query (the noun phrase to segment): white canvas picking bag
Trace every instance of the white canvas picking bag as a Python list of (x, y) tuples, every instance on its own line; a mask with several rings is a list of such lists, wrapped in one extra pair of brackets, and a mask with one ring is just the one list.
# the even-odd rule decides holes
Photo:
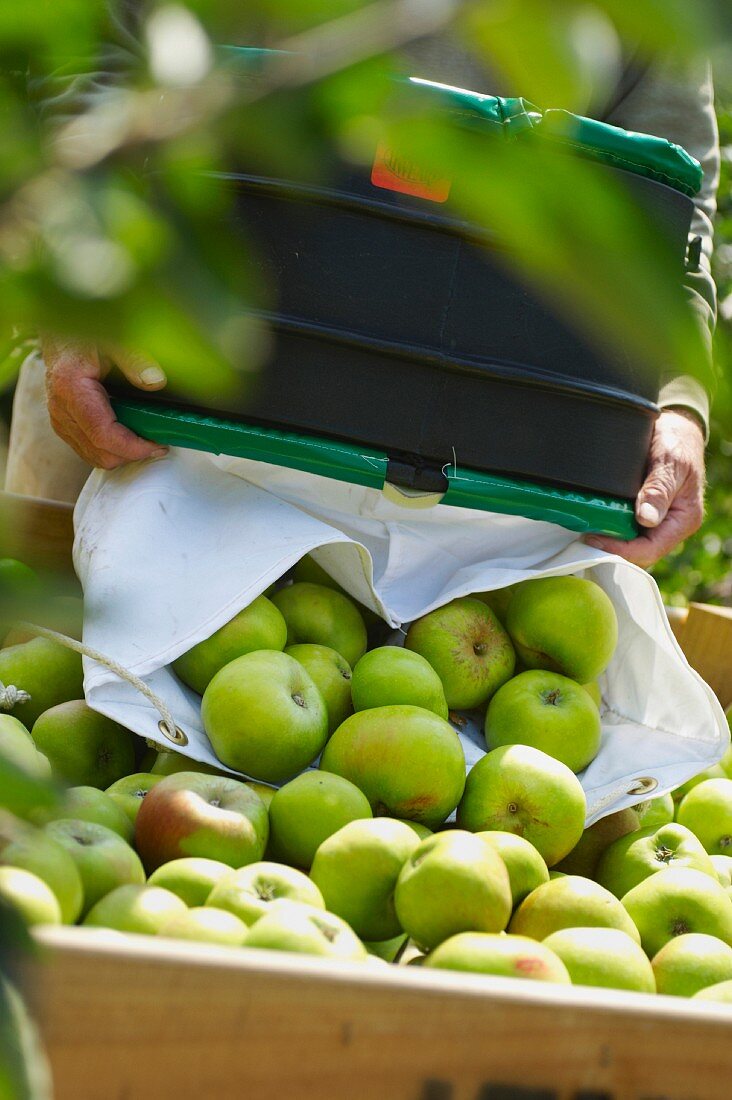
[[(403, 507), (376, 490), (253, 461), (173, 449), (165, 459), (92, 474), (77, 503), (74, 558), (85, 596), (84, 642), (140, 678), (161, 698), (188, 739), (187, 746), (172, 746), (160, 729), (160, 712), (140, 692), (101, 663), (85, 657), (85, 692), (89, 705), (145, 737), (197, 760), (220, 766), (201, 725), (199, 698), (181, 683), (168, 666), (174, 659), (221, 627), (310, 551), (342, 587), (396, 628), (455, 598), (532, 578), (573, 573), (593, 578), (612, 598), (619, 620), (618, 650), (601, 681), (603, 737), (599, 755), (580, 776), (588, 801), (588, 825), (606, 814), (672, 789), (721, 758), (729, 742), (728, 724), (713, 693), (687, 663), (669, 627), (657, 587), (651, 577), (639, 568), (583, 544), (573, 533), (549, 523), (440, 505), (421, 509)], [(486, 750), (478, 725), (470, 722), (460, 732), (469, 768)]]

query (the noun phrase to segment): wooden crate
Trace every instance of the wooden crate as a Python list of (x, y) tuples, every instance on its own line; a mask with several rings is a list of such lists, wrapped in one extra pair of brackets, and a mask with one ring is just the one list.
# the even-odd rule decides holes
[(253, 950), (214, 947), (62, 927), (42, 932), (47, 960), (36, 967), (33, 999), (53, 1070), (57, 1100), (205, 1100), (573, 1100), (722, 1100), (732, 1094), (732, 1009), (672, 998), (396, 967), (389, 969)]
[[(57, 1100), (209, 1100), (341, 1100), (722, 1100), (732, 1094), (732, 1011), (724, 1007), (676, 999), (406, 968), (348, 965), (277, 953), (212, 947), (77, 928), (57, 928), (40, 933), (44, 952), (29, 974), (31, 994), (52, 1067)], [(46, 569), (69, 570), (72, 531), (69, 507), (0, 496), (0, 553), (17, 555)], [(687, 614), (674, 616), (674, 629), (689, 660), (714, 687), (724, 705), (732, 703), (732, 611), (693, 605)]]
[(725, 708), (732, 706), (732, 608), (692, 603), (688, 609), (669, 609), (669, 618), (676, 637), (690, 663), (715, 692)]
[(15, 557), (38, 569), (64, 574), (73, 572), (71, 553), (73, 542), (73, 507), (68, 504), (31, 498), (0, 492), (0, 557)]

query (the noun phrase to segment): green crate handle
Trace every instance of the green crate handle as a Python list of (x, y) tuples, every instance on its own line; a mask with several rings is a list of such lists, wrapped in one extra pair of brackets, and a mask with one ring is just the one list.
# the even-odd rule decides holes
[[(383, 489), (387, 479), (388, 455), (373, 448), (205, 415), (189, 411), (113, 398), (112, 405), (119, 421), (139, 435), (162, 444), (245, 458), (300, 470), (350, 483)], [(445, 466), (448, 488), (440, 502), (446, 505), (513, 515), (554, 523), (576, 532), (600, 534), (625, 540), (633, 539), (638, 533), (632, 503), (611, 497), (554, 487), (481, 472), (456, 465)]]

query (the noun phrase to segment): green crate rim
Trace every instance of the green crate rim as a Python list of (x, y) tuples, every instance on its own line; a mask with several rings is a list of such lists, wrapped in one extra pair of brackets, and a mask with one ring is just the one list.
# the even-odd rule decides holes
[[(112, 403), (118, 420), (137, 434), (161, 444), (250, 459), (382, 490), (387, 480), (388, 456), (382, 451), (336, 440), (235, 421), (186, 410), (113, 398)], [(625, 500), (490, 474), (451, 464), (444, 467), (449, 487), (440, 502), (444, 505), (514, 515), (552, 523), (582, 534), (600, 534), (625, 540), (635, 538), (637, 531), (632, 503)]]

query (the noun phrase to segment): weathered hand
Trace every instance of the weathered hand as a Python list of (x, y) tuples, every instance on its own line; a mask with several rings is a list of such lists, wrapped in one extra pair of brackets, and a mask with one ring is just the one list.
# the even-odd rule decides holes
[(167, 449), (141, 438), (117, 421), (102, 382), (111, 359), (133, 385), (148, 391), (160, 390), (166, 383), (166, 377), (159, 365), (148, 357), (119, 350), (110, 351), (107, 359), (97, 347), (46, 336), (43, 341), (42, 352), (46, 367), (46, 385), (50, 419), (55, 432), (79, 455), (92, 466), (112, 469), (130, 462), (164, 455)]
[(663, 409), (657, 420), (650, 448), (647, 476), (636, 500), (636, 520), (645, 530), (636, 538), (628, 542), (599, 536), (592, 536), (585, 539), (588, 544), (618, 555), (644, 568), (650, 567), (685, 539), (697, 531), (703, 519), (705, 477), (704, 454), (705, 444), (701, 425), (693, 413), (679, 408)]

